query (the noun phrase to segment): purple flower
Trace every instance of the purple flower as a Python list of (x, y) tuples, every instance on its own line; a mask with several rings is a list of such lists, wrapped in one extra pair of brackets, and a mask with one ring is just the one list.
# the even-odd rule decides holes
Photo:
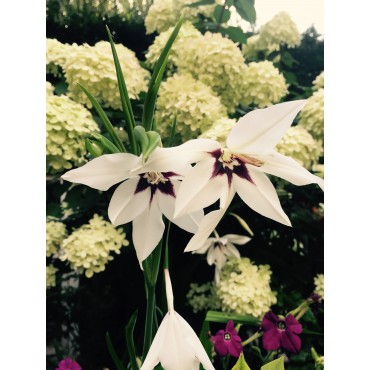
[(275, 350), (281, 347), (291, 352), (296, 353), (300, 352), (301, 344), (301, 340), (298, 335), (298, 334), (302, 333), (302, 325), (295, 319), (293, 315), (289, 315), (286, 317), (281, 318), (277, 316), (271, 311), (266, 313), (262, 321), (263, 338), (262, 339), (264, 349), (269, 351), (271, 350)]
[(241, 339), (236, 330), (234, 324), (231, 319), (226, 326), (225, 330), (219, 330), (215, 336), (212, 336), (212, 342), (213, 340), (215, 350), (219, 356), (225, 356), (229, 354), (234, 357), (238, 358), (241, 352), (242, 352), (242, 348)]
[(81, 366), (76, 362), (70, 358), (68, 358), (59, 362), (58, 366), (59, 367), (54, 370), (81, 370)]

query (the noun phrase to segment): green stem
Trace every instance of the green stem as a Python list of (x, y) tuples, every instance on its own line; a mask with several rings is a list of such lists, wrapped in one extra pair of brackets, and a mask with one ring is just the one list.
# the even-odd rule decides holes
[(287, 316), (290, 314), (290, 315), (295, 316), (299, 314), (302, 310), (307, 308), (309, 307), (309, 303), (306, 301), (304, 301), (304, 302), (300, 304), (297, 308), (289, 312)]
[(152, 342), (153, 330), (153, 324), (155, 305), (155, 286), (148, 286), (147, 289), (148, 294), (147, 295), (146, 317), (145, 328), (144, 338), (143, 353), (143, 361), (144, 361)]
[(309, 306), (301, 310), (295, 318), (298, 320), (309, 310)]
[(220, 26), (221, 28), (221, 23), (225, 9), (226, 9), (226, 5), (227, 1), (225, 0), (225, 3), (223, 5), (222, 12), (221, 10), (220, 16), (218, 20), (217, 25), (215, 31), (218, 32), (219, 32)]
[(168, 221), (167, 228), (166, 238), (165, 245), (165, 249), (164, 264), (164, 268), (167, 269), (169, 268), (169, 250), (168, 252), (169, 246), (169, 235), (171, 223), (172, 222)]
[(263, 335), (262, 333), (258, 332), (256, 332), (256, 333), (246, 340), (242, 342), (242, 345), (243, 347), (257, 339)]
[(263, 360), (263, 364), (265, 364), (269, 362), (270, 362), (271, 358), (276, 354), (276, 351), (269, 351), (265, 358)]

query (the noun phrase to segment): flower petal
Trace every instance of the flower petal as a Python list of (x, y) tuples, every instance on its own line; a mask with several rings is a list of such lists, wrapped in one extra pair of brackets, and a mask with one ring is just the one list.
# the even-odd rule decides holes
[(233, 176), (233, 182), (237, 192), (242, 199), (250, 208), (264, 216), (270, 218), (287, 226), (291, 226), (288, 216), (284, 212), (281, 207), (280, 202), (275, 189), (273, 185), (266, 175), (260, 172), (250, 169), (251, 176), (254, 184), (246, 180)]
[(250, 241), (251, 239), (250, 237), (234, 234), (229, 234), (222, 236), (228, 240), (228, 242), (235, 244), (242, 245), (243, 245)]
[(276, 328), (276, 325), (279, 320), (279, 319), (271, 310), (264, 315), (261, 325), (262, 330), (265, 331), (267, 331)]
[(325, 183), (323, 179), (311, 173), (303, 167), (297, 162), (293, 159), (276, 152), (272, 152), (270, 155), (258, 156), (264, 163), (259, 169), (269, 174), (280, 177), (290, 182), (295, 185), (299, 186), (308, 184), (315, 183), (319, 185), (322, 190)]
[(205, 241), (204, 245), (192, 253), (202, 254), (206, 253), (213, 244), (215, 238), (209, 238)]
[(228, 189), (227, 178), (226, 176), (219, 176), (212, 178), (214, 158), (207, 159), (196, 164), (183, 180), (178, 191), (175, 207), (175, 218), (198, 210), (208, 206), (220, 199), (220, 193), (222, 194), (224, 188)]
[(212, 337), (213, 345), (214, 343), (214, 348), (217, 354), (222, 357), (226, 356), (228, 353), (228, 347), (223, 337), (224, 336), (215, 335), (217, 336)]
[(240, 258), (240, 253), (236, 247), (231, 243), (228, 242), (224, 251), (225, 255), (230, 256), (232, 256), (236, 258)]
[(69, 171), (62, 176), (62, 179), (75, 183), (83, 184), (99, 190), (107, 190), (113, 185), (133, 176), (130, 172), (131, 169), (136, 166), (139, 161), (139, 157), (128, 153), (117, 153), (113, 154), (106, 154), (92, 160), (83, 166), (79, 168)]
[(296, 334), (298, 334), (302, 333), (302, 326), (300, 322), (292, 315), (290, 313), (285, 319), (286, 325), (288, 329), (289, 330)]
[(228, 350), (231, 356), (238, 358), (239, 357), (243, 347), (242, 346), (241, 342), (234, 340), (234, 338), (232, 338), (228, 343)]
[(281, 334), (277, 328), (276, 327), (263, 333), (262, 341), (263, 347), (264, 349), (268, 351), (275, 350), (281, 347)]
[(111, 199), (108, 209), (108, 215), (111, 222), (116, 226), (124, 224), (131, 221), (135, 218), (149, 205), (150, 199), (150, 188), (135, 194), (135, 193), (139, 179), (137, 176), (136, 178), (127, 180), (117, 187)]
[(140, 265), (142, 267), (142, 261), (146, 259), (152, 252), (158, 244), (162, 237), (165, 227), (162, 218), (162, 213), (157, 203), (156, 196), (155, 194), (149, 207), (147, 206), (141, 214), (133, 220), (133, 242)]
[(300, 351), (301, 347), (301, 340), (299, 336), (288, 330), (286, 330), (282, 333), (281, 337), (281, 341), (282, 347), (289, 351), (293, 353), (297, 353)]
[(305, 104), (307, 100), (298, 100), (274, 105), (263, 109), (257, 109), (250, 112), (238, 120), (231, 130), (227, 140), (227, 146), (234, 152), (249, 154), (266, 153), (272, 150), (282, 137), (287, 130), (291, 125), (295, 117)]

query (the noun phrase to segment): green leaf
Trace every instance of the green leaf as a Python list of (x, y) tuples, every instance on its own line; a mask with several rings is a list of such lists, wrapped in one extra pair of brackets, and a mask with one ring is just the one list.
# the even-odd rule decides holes
[(196, 2), (195, 2), (188, 5), (186, 5), (186, 7), (190, 7), (192, 8), (204, 5), (210, 5), (215, 3), (215, 0), (201, 0)]
[(221, 27), (219, 31), (222, 35), (227, 36), (234, 42), (242, 44), (245, 44), (247, 40), (247, 37), (243, 30), (238, 27)]
[(145, 134), (147, 134), (148, 140), (148, 146), (146, 150), (142, 152), (144, 161), (148, 158), (151, 153), (159, 146), (162, 147), (162, 143), (161, 138), (158, 132), (154, 131), (149, 131)]
[(126, 370), (119, 358), (114, 348), (112, 343), (108, 331), (106, 334), (106, 341), (109, 352), (114, 363), (117, 369), (118, 370)]
[(92, 104), (97, 113), (101, 119), (106, 129), (113, 141), (117, 148), (122, 152), (126, 152), (126, 150), (124, 146), (114, 129), (114, 128), (106, 114), (99, 103), (87, 90), (84, 86), (78, 83), (77, 83), (81, 90), (85, 93)]
[(216, 5), (215, 9), (214, 10), (213, 16), (215, 20), (218, 24), (226, 23), (230, 18), (231, 14), (231, 12), (223, 6), (221, 5)]
[(148, 92), (145, 99), (143, 110), (142, 121), (144, 128), (148, 131), (152, 130), (152, 123), (154, 115), (156, 99), (166, 66), (171, 48), (178, 34), (182, 24), (184, 20), (184, 16), (181, 16), (167, 42), (158, 60), (155, 65), (153, 73), (151, 79), (149, 83)]
[(221, 323), (226, 323), (231, 320), (232, 320), (237, 323), (246, 324), (257, 326), (259, 326), (261, 322), (258, 318), (256, 318), (251, 315), (242, 315), (230, 313), (221, 312), (217, 311), (208, 311), (206, 315), (206, 321), (216, 322)]
[(173, 144), (175, 133), (177, 122), (177, 113), (176, 113), (172, 124), (170, 136), (168, 143), (168, 147), (172, 147), (173, 145)]
[(245, 220), (238, 215), (232, 212), (229, 212), (229, 216), (230, 215), (236, 218), (240, 225), (252, 236), (254, 236), (254, 234), (249, 226)]
[(102, 135), (97, 133), (95, 133), (91, 135), (102, 147), (104, 150), (104, 154), (120, 153), (120, 150), (108, 139)]
[(104, 149), (101, 144), (93, 140), (88, 139), (90, 138), (85, 138), (85, 147), (88, 152), (95, 158), (100, 156), (103, 155), (104, 151)]
[(256, 22), (256, 13), (254, 5), (254, 0), (234, 0), (234, 5), (237, 11), (242, 18), (247, 21), (253, 24)]
[(213, 346), (209, 336), (210, 330), (210, 326), (208, 321), (204, 320), (202, 326), (201, 332), (199, 337), (202, 344), (210, 360), (212, 360), (212, 352)]
[(132, 153), (137, 155), (138, 153), (137, 145), (135, 140), (133, 131), (135, 126), (135, 121), (132, 108), (124, 78), (121, 67), (113, 40), (113, 38), (107, 25), (106, 28), (111, 46), (114, 61), (116, 72), (119, 90), (121, 102), (126, 124), (126, 130), (128, 134), (129, 139)]
[(137, 318), (138, 313), (137, 309), (131, 317), (128, 323), (125, 328), (125, 334), (127, 346), (128, 351), (130, 359), (131, 367), (134, 370), (139, 370), (139, 368), (136, 359), (135, 345), (134, 344), (133, 334)]
[(136, 126), (134, 129), (134, 134), (135, 138), (139, 144), (141, 151), (142, 152), (146, 151), (148, 147), (149, 143), (149, 140), (146, 132), (143, 126)]
[(233, 370), (251, 370), (247, 363), (246, 362), (244, 358), (244, 356), (243, 351), (240, 355), (238, 360), (232, 369)]
[(281, 356), (281, 357), (262, 366), (261, 369), (262, 370), (284, 370), (284, 356)]

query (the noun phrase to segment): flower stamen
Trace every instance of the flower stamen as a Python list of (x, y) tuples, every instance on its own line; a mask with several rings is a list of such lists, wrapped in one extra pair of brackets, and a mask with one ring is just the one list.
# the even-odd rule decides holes
[(169, 180), (163, 176), (162, 173), (158, 172), (147, 172), (149, 173), (145, 173), (143, 177), (151, 184), (153, 185), (157, 185), (160, 183), (165, 183)]

